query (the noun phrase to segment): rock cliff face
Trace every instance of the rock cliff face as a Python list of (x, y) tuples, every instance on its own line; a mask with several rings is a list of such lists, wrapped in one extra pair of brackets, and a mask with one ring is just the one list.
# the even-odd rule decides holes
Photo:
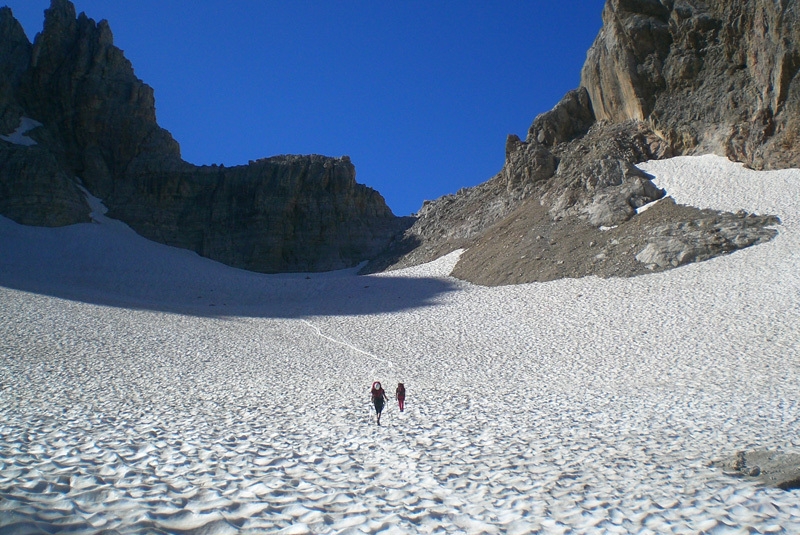
[(41, 123), (26, 134), (32, 143), (20, 143), (20, 136), (0, 135), (0, 213), (27, 225), (60, 225), (88, 221), (89, 210), (77, 186), (76, 177), (109, 207), (109, 215), (119, 218), (146, 237), (171, 245), (192, 249), (205, 256), (238, 267), (265, 272), (325, 270), (350, 267), (376, 254), (407, 222), (393, 215), (377, 192), (355, 182), (355, 170), (348, 158), (286, 156), (260, 160), (250, 165), (230, 168), (193, 166), (181, 160), (179, 144), (156, 121), (154, 91), (135, 76), (132, 66), (115, 44), (107, 21), (97, 23), (83, 14), (76, 16), (74, 5), (67, 0), (54, 0), (45, 12), (44, 28), (31, 45), (9, 8), (0, 9), (0, 134), (10, 134), (29, 117)]
[(596, 118), (601, 121), (620, 122), (630, 120), (644, 121), (671, 145), (676, 154), (717, 153), (758, 168), (800, 167), (800, 152), (796, 149), (800, 128), (800, 81), (797, 76), (800, 65), (800, 10), (795, 0), (756, 1), (752, 0), (612, 0), (607, 3), (603, 12), (603, 27), (589, 51), (581, 76), (581, 84), (589, 93)]
[[(10, 136), (1, 136), (0, 141), (0, 213), (24, 224), (35, 224), (58, 226), (80, 221), (89, 221), (88, 208), (71, 175), (64, 172), (53, 153), (33, 143), (33, 138), (22, 137), (16, 141), (28, 139), (28, 144), (13, 143)], [(30, 65), (33, 48), (20, 25), (13, 16), (10, 9), (3, 7), (0, 11), (0, 132), (11, 133), (18, 131), (24, 112), (18, 93), (18, 88)]]
[(348, 157), (334, 158), (313, 156), (281, 156), (259, 160), (248, 165), (234, 167), (175, 165), (166, 169), (163, 163), (137, 162), (129, 172), (137, 178), (133, 185), (105, 193), (116, 202), (108, 215), (135, 223), (134, 228), (142, 235), (153, 240), (194, 250), (208, 258), (222, 259), (230, 265), (263, 272), (332, 270), (350, 267), (375, 255), (400, 228), (403, 221), (394, 217), (378, 192), (355, 183), (355, 170)]
[[(711, 214), (668, 203), (637, 217), (636, 208), (665, 196), (635, 165), (645, 160), (713, 152), (758, 168), (800, 167), (800, 66), (798, 0), (607, 0), (603, 13), (604, 25), (588, 53), (582, 72), (581, 87), (567, 94), (552, 110), (535, 118), (525, 140), (508, 136), (505, 165), (499, 173), (484, 184), (424, 204), (414, 225), (365, 270), (391, 269), (424, 262), (458, 248), (467, 248), (453, 274), (481, 284), (506, 284), (584, 275), (629, 276), (702, 260), (770, 239), (775, 231), (764, 227), (778, 223), (775, 217), (754, 218), (739, 214)], [(597, 252), (610, 238), (598, 228), (615, 226), (613, 246)]]

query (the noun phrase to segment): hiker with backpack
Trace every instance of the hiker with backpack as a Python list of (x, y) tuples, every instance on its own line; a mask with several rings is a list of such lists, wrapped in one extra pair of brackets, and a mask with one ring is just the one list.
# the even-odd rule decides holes
[(388, 401), (388, 398), (380, 382), (377, 381), (372, 384), (371, 397), (376, 411), (377, 419), (377, 424), (380, 425), (380, 420), (385, 401)]
[(404, 410), (405, 388), (403, 383), (398, 383), (398, 385), (395, 393), (396, 399), (398, 403), (400, 411), (403, 412)]

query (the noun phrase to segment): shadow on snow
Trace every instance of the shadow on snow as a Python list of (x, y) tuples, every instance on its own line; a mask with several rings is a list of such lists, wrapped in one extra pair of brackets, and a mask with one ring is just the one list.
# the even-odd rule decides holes
[(105, 225), (83, 224), (57, 228), (27, 227), (0, 217), (0, 286), (12, 289), (97, 305), (210, 317), (228, 316), (289, 318), (325, 315), (354, 315), (384, 313), (429, 306), (440, 296), (456, 289), (456, 284), (444, 278), (416, 278), (356, 274), (357, 269), (323, 273), (266, 275), (237, 269), (200, 257), (196, 253), (148, 241), (129, 230), (110, 232)]

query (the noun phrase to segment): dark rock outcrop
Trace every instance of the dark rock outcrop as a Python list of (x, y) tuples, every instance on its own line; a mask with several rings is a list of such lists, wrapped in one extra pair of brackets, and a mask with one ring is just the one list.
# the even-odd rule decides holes
[(336, 158), (313, 156), (281, 156), (258, 160), (246, 166), (227, 167), (213, 166), (198, 167), (182, 164), (164, 170), (163, 164), (151, 169), (146, 165), (135, 168), (136, 186), (107, 193), (115, 202), (108, 215), (129, 222), (141, 235), (156, 241), (190, 249), (210, 258), (223, 259), (230, 265), (262, 272), (333, 270), (344, 268), (375, 255), (398, 230), (399, 219), (393, 216), (378, 192), (355, 183), (355, 170), (348, 157)]
[(713, 463), (726, 474), (751, 480), (766, 486), (776, 487), (785, 490), (800, 489), (800, 454), (765, 450), (755, 450), (751, 451), (740, 451), (730, 457)]
[(27, 146), (0, 137), (0, 213), (26, 225), (60, 225), (88, 221), (89, 208), (77, 186), (76, 177), (109, 208), (109, 215), (123, 220), (143, 236), (167, 244), (191, 249), (205, 256), (238, 267), (265, 272), (326, 270), (350, 267), (375, 255), (409, 222), (393, 215), (378, 192), (355, 182), (355, 170), (348, 157), (284, 156), (259, 160), (245, 167), (195, 166), (181, 160), (179, 144), (156, 121), (154, 91), (135, 76), (133, 69), (121, 50), (114, 46), (109, 23), (78, 15), (69, 0), (54, 0), (45, 12), (44, 28), (31, 46), (8, 7), (0, 10), (0, 135), (14, 132), (23, 117), (31, 117), (43, 125), (28, 133), (37, 145)]
[(14, 97), (14, 90), (30, 62), (31, 51), (32, 47), (27, 38), (22, 27), (14, 17), (10, 9), (3, 6), (0, 10), (0, 56), (0, 64), (0, 132), (12, 132), (19, 124), (18, 118), (22, 111)]
[[(699, 215), (696, 210), (667, 204), (638, 217), (636, 209), (665, 195), (635, 165), (646, 160), (705, 153), (718, 153), (756, 168), (800, 167), (800, 76), (798, 0), (767, 1), (727, 0), (607, 0), (603, 14), (604, 25), (590, 50), (581, 74), (581, 88), (568, 93), (552, 110), (535, 118), (525, 140), (508, 136), (504, 168), (488, 182), (425, 204), (413, 226), (365, 270), (390, 269), (425, 262), (458, 248), (467, 248), (453, 274), (480, 284), (502, 284), (587, 275), (614, 276), (631, 275), (703, 260), (772, 238), (776, 217), (739, 217), (731, 214)], [(629, 244), (597, 252), (597, 247), (612, 236), (616, 242)], [(599, 233), (599, 227), (616, 227), (613, 233)]]

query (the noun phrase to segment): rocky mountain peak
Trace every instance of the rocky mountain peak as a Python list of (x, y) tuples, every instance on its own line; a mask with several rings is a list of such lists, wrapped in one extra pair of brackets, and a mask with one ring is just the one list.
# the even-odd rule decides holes
[(34, 40), (35, 50), (33, 60), (33, 66), (37, 66), (39, 57), (46, 56), (56, 50), (71, 47), (77, 36), (77, 23), (75, 6), (68, 0), (51, 0), (51, 6), (45, 10), (45, 17), (43, 31), (37, 35)]
[[(588, 275), (613, 276), (634, 275), (708, 258), (772, 238), (774, 230), (762, 228), (776, 218), (742, 218), (729, 214), (711, 214), (665, 202), (640, 217), (637, 209), (666, 195), (634, 166), (646, 160), (713, 152), (757, 168), (800, 166), (800, 76), (798, 0), (607, 0), (602, 13), (603, 25), (581, 70), (581, 87), (568, 93), (553, 109), (536, 117), (524, 141), (514, 134), (507, 138), (504, 169), (485, 183), (425, 204), (415, 225), (367, 270), (402, 267), (424, 262), (458, 248), (466, 248), (453, 274), (481, 284), (502, 284)], [(716, 230), (700, 235), (679, 233), (698, 226)], [(640, 259), (669, 257), (682, 262), (646, 262)], [(665, 242), (682, 244), (673, 251), (662, 250)], [(598, 229), (615, 228), (613, 240)], [(732, 231), (728, 235), (716, 234), (721, 227)], [(629, 255), (631, 250), (648, 254)]]
[(30, 62), (32, 48), (22, 27), (14, 17), (12, 11), (6, 7), (1, 7), (0, 12), (0, 128), (5, 132), (13, 131), (18, 125), (21, 112), (13, 96), (14, 88), (19, 82)]
[[(51, 33), (74, 33), (74, 29), (76, 24), (76, 10), (74, 4), (69, 0), (51, 0), (50, 7), (45, 10), (44, 31)], [(59, 31), (59, 28), (63, 28), (65, 31)]]
[(51, 7), (45, 10), (45, 18), (43, 31), (38, 35), (34, 42), (37, 57), (41, 55), (48, 56), (77, 46), (87, 50), (77, 50), (76, 53), (84, 53), (89, 49), (95, 52), (113, 49), (113, 35), (107, 20), (102, 20), (98, 23), (82, 12), (76, 17), (76, 9), (70, 0), (51, 0)]
[(316, 271), (351, 267), (375, 255), (408, 222), (393, 215), (378, 192), (355, 182), (355, 169), (349, 159), (318, 156), (287, 156), (261, 159), (248, 166), (195, 166), (181, 159), (178, 143), (156, 122), (154, 90), (136, 77), (132, 66), (114, 42), (108, 22), (96, 22), (82, 13), (76, 17), (74, 5), (67, 0), (53, 0), (45, 15), (44, 29), (27, 49), (19, 43), (18, 23), (4, 11), (0, 51), (21, 49), (15, 60), (5, 52), (0, 58), (0, 71), (19, 74), (0, 81), (1, 136), (13, 131), (25, 116), (42, 124), (30, 133), (37, 144), (23, 147), (0, 139), (0, 213), (25, 224), (60, 225), (87, 221), (89, 211), (76, 180), (107, 205), (110, 216), (123, 220), (146, 238), (191, 250), (224, 263), (257, 271)]
[(5, 80), (13, 79), (15, 81), (27, 65), (30, 55), (31, 45), (21, 25), (15, 18), (10, 8), (6, 7), (0, 7), (0, 58), (2, 58), (0, 64)]
[[(635, 165), (645, 160), (714, 152), (757, 168), (800, 166), (800, 32), (798, 0), (606, 0), (602, 27), (581, 70), (581, 86), (570, 92), (551, 110), (536, 117), (525, 138), (508, 136), (504, 167), (488, 182), (424, 204), (414, 224), (393, 216), (378, 192), (357, 183), (350, 159), (319, 156), (284, 156), (260, 159), (245, 167), (195, 166), (181, 160), (178, 143), (156, 123), (154, 91), (136, 76), (130, 63), (114, 44), (109, 24), (78, 15), (69, 0), (52, 0), (43, 29), (31, 47), (9, 10), (0, 11), (0, 72), (9, 74), (0, 81), (0, 205), (0, 213), (30, 224), (67, 224), (86, 220), (88, 211), (75, 177), (108, 206), (110, 215), (126, 222), (145, 237), (191, 250), (238, 267), (261, 271), (307, 271), (344, 268), (373, 257), (370, 271), (425, 262), (458, 248), (467, 248), (453, 273), (487, 285), (588, 275), (627, 276), (705, 259), (772, 238), (775, 218), (709, 213), (663, 201), (640, 217), (637, 209), (666, 195)], [(25, 116), (38, 122), (30, 135), (35, 145), (16, 146), (9, 135)]]

